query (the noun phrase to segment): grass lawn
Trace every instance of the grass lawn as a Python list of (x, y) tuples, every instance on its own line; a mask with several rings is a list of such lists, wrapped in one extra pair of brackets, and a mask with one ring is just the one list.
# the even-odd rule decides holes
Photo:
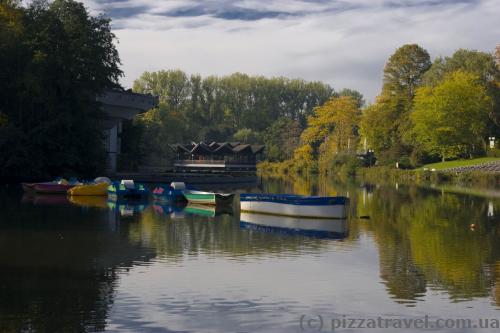
[(460, 160), (447, 161), (443, 162), (435, 163), (425, 165), (419, 169), (421, 169), (425, 168), (432, 169), (440, 170), (444, 169), (457, 167), (474, 165), (481, 164), (494, 161), (500, 161), (500, 158), (492, 157), (485, 157), (481, 158), (470, 159)]

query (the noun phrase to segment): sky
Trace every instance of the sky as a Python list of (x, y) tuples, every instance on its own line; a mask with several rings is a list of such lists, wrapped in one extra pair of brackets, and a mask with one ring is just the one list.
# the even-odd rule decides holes
[(128, 89), (144, 71), (180, 69), (190, 74), (223, 75), (240, 72), (252, 75), (279, 76), (326, 82), (336, 90), (347, 88), (359, 90), (370, 103), (380, 91), (384, 65), (391, 54), (400, 46), (410, 43), (417, 43), (428, 51), (432, 58), (450, 55), (458, 48), (475, 49), (491, 53), (500, 41), (500, 0), (210, 0), (82, 0), (93, 14), (104, 13), (112, 18), (112, 28), (118, 39), (118, 47), (124, 73), (122, 84)]

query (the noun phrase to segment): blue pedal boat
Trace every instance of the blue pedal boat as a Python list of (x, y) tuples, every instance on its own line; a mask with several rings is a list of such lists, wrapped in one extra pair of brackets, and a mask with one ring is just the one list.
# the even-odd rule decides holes
[(108, 186), (108, 196), (114, 196), (119, 199), (146, 199), (149, 195), (149, 190), (142, 184), (136, 184), (131, 180), (123, 180), (119, 183), (115, 182)]
[(173, 182), (169, 185), (162, 185), (157, 187), (152, 191), (152, 195), (154, 199), (158, 201), (177, 202), (188, 202), (184, 194), (185, 187), (184, 183), (177, 182)]

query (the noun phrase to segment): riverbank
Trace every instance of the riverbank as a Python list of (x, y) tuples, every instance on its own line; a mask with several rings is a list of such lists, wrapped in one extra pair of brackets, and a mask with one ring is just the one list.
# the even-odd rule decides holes
[[(345, 169), (341, 168), (337, 170), (330, 170), (329, 175), (343, 178), (350, 176), (355, 177), (358, 181), (373, 183), (395, 183), (424, 185), (435, 184), (447, 184), (488, 188), (497, 188), (500, 184), (500, 172), (495, 172), (484, 170), (479, 170), (463, 171), (459, 172), (451, 170), (414, 169), (410, 170), (397, 169), (389, 167), (357, 167), (348, 173)], [(295, 169), (291, 160), (279, 163), (270, 163), (266, 162), (258, 164), (258, 173), (263, 176), (280, 177), (295, 177), (301, 175)]]

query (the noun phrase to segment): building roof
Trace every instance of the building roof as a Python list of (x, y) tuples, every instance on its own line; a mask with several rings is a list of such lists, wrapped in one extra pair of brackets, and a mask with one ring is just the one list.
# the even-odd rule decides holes
[(205, 154), (251, 154), (255, 155), (260, 153), (264, 150), (264, 145), (257, 145), (243, 144), (239, 142), (212, 142), (208, 144), (202, 141), (198, 143), (193, 142), (188, 144), (169, 144), (169, 147), (177, 153), (186, 153), (202, 155)]

